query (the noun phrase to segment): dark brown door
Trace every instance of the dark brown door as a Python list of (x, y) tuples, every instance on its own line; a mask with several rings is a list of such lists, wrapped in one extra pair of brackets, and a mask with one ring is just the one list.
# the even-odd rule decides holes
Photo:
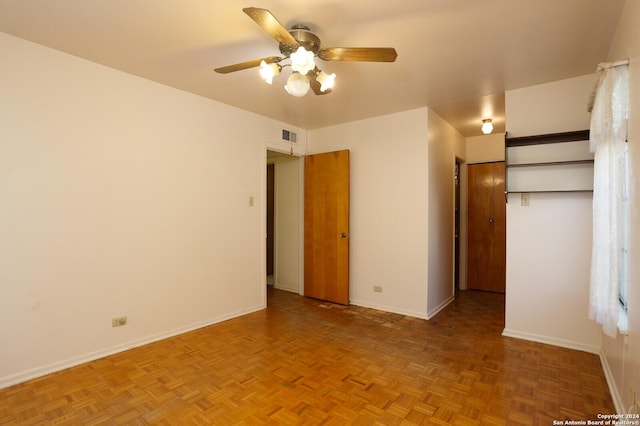
[(474, 164), (468, 166), (468, 275), (468, 288), (504, 293), (505, 289), (506, 249), (506, 202), (504, 193), (505, 187), (505, 162), (495, 162), (493, 163)]
[(305, 156), (304, 173), (304, 292), (306, 296), (342, 304), (349, 304), (349, 150)]

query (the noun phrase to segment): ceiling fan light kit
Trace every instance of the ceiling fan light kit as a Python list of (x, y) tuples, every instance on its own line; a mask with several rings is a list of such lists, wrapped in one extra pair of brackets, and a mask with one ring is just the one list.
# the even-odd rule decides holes
[(335, 83), (336, 73), (328, 74), (318, 68), (315, 62), (316, 57), (326, 61), (357, 61), (380, 62), (394, 62), (397, 57), (396, 49), (390, 48), (321, 48), (320, 39), (304, 25), (294, 25), (291, 30), (287, 30), (268, 10), (250, 7), (242, 9), (245, 13), (270, 34), (279, 44), (279, 49), (283, 57), (272, 56), (218, 68), (214, 71), (224, 74), (259, 66), (260, 77), (267, 83), (271, 84), (275, 76), (279, 75), (283, 67), (290, 64), (280, 65), (280, 62), (289, 59), (292, 73), (287, 80), (285, 87), (286, 91), (292, 95), (298, 97), (304, 96), (311, 88), (316, 95), (329, 94)]

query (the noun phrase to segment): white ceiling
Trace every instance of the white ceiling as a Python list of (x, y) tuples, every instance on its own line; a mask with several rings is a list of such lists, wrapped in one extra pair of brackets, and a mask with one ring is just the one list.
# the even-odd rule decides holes
[[(429, 106), (466, 136), (480, 135), (481, 118), (493, 117), (497, 132), (504, 132), (504, 91), (591, 73), (604, 59), (625, 0), (410, 0), (386, 1), (294, 0), (0, 0), (0, 30), (114, 68), (304, 128), (312, 129), (368, 117)], [(213, 72), (216, 67), (279, 54), (277, 42), (241, 11), (249, 6), (268, 9), (288, 28), (295, 24), (304, 23), (321, 38), (323, 47), (395, 47), (399, 55), (395, 63), (319, 62), (320, 69), (337, 74), (336, 86), (331, 94), (317, 97), (311, 92), (303, 98), (293, 98), (283, 88), (288, 72), (276, 77), (272, 86), (265, 84), (254, 69), (224, 75)]]

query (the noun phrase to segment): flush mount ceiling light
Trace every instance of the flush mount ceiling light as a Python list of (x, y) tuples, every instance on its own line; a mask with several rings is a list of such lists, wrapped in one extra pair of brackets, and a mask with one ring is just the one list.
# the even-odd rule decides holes
[(483, 123), (481, 129), (483, 134), (490, 134), (493, 130), (492, 120), (490, 119), (483, 119), (482, 121)]
[[(260, 66), (260, 77), (268, 84), (272, 84), (273, 78), (280, 74), (283, 67), (291, 66), (292, 73), (288, 79), (284, 89), (294, 96), (304, 96), (311, 88), (316, 95), (329, 94), (335, 82), (336, 75), (326, 73), (317, 67), (315, 57), (325, 61), (354, 61), (377, 62), (395, 62), (397, 54), (394, 48), (321, 48), (320, 39), (305, 25), (295, 25), (288, 31), (268, 10), (252, 7), (242, 9), (245, 13), (270, 34), (279, 44), (279, 49), (282, 56), (272, 56), (222, 67), (214, 69), (216, 72), (224, 74)], [(290, 60), (290, 64), (279, 64), (286, 60)]]

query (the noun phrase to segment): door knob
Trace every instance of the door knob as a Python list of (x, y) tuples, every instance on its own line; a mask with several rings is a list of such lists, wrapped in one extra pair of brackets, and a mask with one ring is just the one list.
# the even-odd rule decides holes
[(339, 237), (343, 239), (346, 238), (350, 237), (349, 236), (349, 234), (348, 233), (344, 233), (344, 232), (340, 234)]

